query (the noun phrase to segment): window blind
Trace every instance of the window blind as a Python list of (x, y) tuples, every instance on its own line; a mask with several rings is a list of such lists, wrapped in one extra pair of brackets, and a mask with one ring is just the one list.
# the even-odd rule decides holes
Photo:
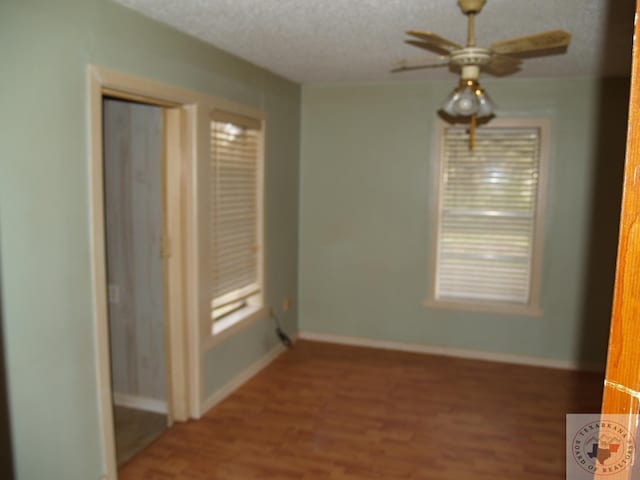
[(259, 264), (259, 187), (260, 123), (255, 120), (223, 112), (213, 112), (211, 124), (211, 179), (212, 191), (211, 202), (211, 261), (212, 306), (214, 318), (222, 315), (228, 311), (234, 311), (233, 304), (237, 304), (260, 291)]
[(477, 131), (476, 144), (473, 150), (469, 149), (468, 133), (462, 128), (446, 128), (445, 132), (440, 184), (440, 208), (435, 291), (436, 299), (455, 300), (470, 300), (519, 304), (528, 304), (530, 299), (533, 248), (538, 190), (540, 141), (538, 128), (484, 128)]

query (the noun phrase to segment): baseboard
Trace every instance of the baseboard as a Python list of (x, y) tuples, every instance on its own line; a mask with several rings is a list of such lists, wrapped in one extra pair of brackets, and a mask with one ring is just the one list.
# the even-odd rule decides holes
[[(282, 344), (278, 344), (262, 358), (252, 364), (232, 378), (232, 379), (202, 402), (201, 406), (200, 417), (208, 411), (227, 397), (267, 366), (287, 349)], [(296, 340), (292, 336), (292, 340)]]
[(113, 402), (115, 405), (164, 414), (168, 413), (167, 405), (166, 401), (135, 395), (113, 392)]
[(480, 360), (559, 369), (604, 372), (604, 365), (588, 364), (576, 361), (554, 359), (539, 357), (461, 349), (442, 346), (433, 346), (347, 336), (301, 331), (298, 336), (299, 339), (322, 342), (402, 351)]

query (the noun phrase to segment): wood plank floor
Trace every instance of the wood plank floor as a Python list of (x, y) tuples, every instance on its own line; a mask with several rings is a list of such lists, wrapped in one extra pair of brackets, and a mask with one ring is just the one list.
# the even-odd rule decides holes
[(486, 479), (548, 480), (565, 479), (565, 414), (599, 412), (602, 384), (601, 375), (301, 341), (200, 420), (176, 425), (121, 469), (120, 480), (158, 479), (167, 480), (335, 479), (350, 480), (377, 479), (447, 480)]

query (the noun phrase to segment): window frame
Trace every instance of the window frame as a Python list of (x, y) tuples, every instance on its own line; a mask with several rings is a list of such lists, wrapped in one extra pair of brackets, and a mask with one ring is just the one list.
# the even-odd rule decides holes
[(436, 299), (436, 290), (438, 267), (438, 258), (444, 187), (442, 181), (444, 171), (445, 133), (447, 128), (458, 128), (440, 119), (437, 119), (433, 174), (435, 198), (432, 202), (433, 207), (430, 255), (429, 287), (424, 306), (430, 308), (464, 311), (470, 311), (540, 317), (544, 314), (540, 304), (544, 241), (544, 233), (547, 195), (548, 189), (548, 173), (550, 161), (551, 127), (551, 118), (529, 117), (502, 117), (490, 120), (487, 124), (478, 127), (479, 130), (494, 128), (537, 128), (539, 132), (539, 156), (538, 189), (536, 197), (536, 211), (534, 217), (534, 229), (531, 262), (530, 289), (529, 303), (519, 304), (504, 302), (455, 299)]
[[(232, 124), (235, 118), (241, 125), (244, 119), (248, 125), (257, 125), (258, 134), (257, 169), (256, 204), (257, 256), (257, 283), (259, 287), (259, 291), (247, 298), (246, 305), (217, 319), (213, 318), (214, 304), (211, 271), (207, 271), (207, 281), (209, 297), (207, 314), (208, 322), (208, 347), (213, 345), (260, 319), (267, 316), (268, 310), (266, 303), (266, 267), (265, 194), (265, 173), (266, 153), (267, 121), (266, 117), (262, 112), (254, 114), (244, 111), (220, 107), (209, 110), (207, 125), (208, 137), (208, 145), (211, 145), (211, 127), (213, 122), (227, 121)], [(210, 199), (215, 195), (215, 185), (208, 181), (208, 193)], [(207, 176), (210, 172), (212, 159), (209, 151), (208, 159)], [(211, 210), (207, 216), (207, 221), (212, 221), (213, 214)], [(207, 248), (212, 245), (213, 239), (209, 238)], [(212, 252), (208, 252), (207, 258), (212, 258)]]

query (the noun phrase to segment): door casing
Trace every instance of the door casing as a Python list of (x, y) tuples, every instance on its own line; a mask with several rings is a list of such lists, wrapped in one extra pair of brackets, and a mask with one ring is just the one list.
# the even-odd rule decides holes
[(168, 390), (168, 413), (171, 420), (182, 421), (200, 416), (200, 373), (197, 303), (189, 292), (195, 292), (197, 269), (195, 258), (197, 251), (195, 221), (195, 197), (189, 187), (194, 183), (196, 163), (195, 128), (198, 110), (194, 96), (179, 89), (95, 66), (89, 66), (91, 231), (94, 310), (96, 330), (97, 371), (99, 402), (103, 447), (104, 479), (115, 480), (117, 476), (113, 419), (107, 293), (104, 193), (103, 123), (103, 97), (106, 96), (164, 107), (165, 141), (163, 196), (165, 313)]

